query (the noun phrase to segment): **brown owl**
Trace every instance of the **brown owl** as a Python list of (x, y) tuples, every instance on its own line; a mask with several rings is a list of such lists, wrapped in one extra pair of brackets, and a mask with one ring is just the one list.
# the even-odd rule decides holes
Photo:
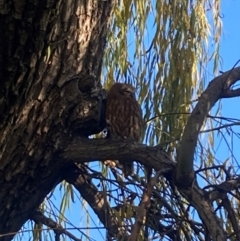
[[(115, 83), (110, 89), (107, 95), (106, 102), (106, 121), (108, 128), (108, 137), (114, 139), (118, 138), (127, 139), (131, 139), (135, 141), (140, 141), (143, 124), (142, 113), (140, 106), (135, 98), (135, 92), (136, 90), (131, 84)], [(128, 161), (123, 162), (119, 161), (123, 167), (123, 172), (125, 177), (133, 173), (133, 162), (126, 162)]]

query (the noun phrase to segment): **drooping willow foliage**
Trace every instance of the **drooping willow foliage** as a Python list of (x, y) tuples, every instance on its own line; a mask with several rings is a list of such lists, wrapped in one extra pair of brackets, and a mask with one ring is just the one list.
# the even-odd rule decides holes
[[(113, 81), (130, 82), (137, 86), (139, 91), (139, 101), (142, 105), (146, 123), (145, 142), (151, 145), (156, 144), (167, 144), (170, 153), (174, 151), (177, 143), (180, 138), (192, 106), (206, 84), (207, 76), (206, 68), (211, 62), (212, 69), (212, 73), (218, 71), (219, 55), (219, 45), (221, 36), (222, 26), (220, 14), (220, 1), (123, 1), (115, 8), (115, 16), (112, 25), (112, 30), (109, 34), (109, 40), (105, 56), (103, 70), (103, 81), (107, 88)], [(209, 43), (214, 44), (215, 48), (209, 53)]]
[[(218, 73), (219, 58), (219, 48), (222, 30), (221, 7), (221, 1), (121, 1), (120, 5), (116, 6), (114, 20), (108, 38), (109, 40), (105, 56), (103, 70), (103, 84), (107, 88), (114, 82), (129, 82), (138, 87), (138, 99), (142, 106), (146, 123), (144, 141), (149, 145), (161, 144), (174, 159), (182, 134), (190, 113), (200, 95), (212, 77)], [(180, 226), (178, 221), (172, 217), (176, 215), (183, 216), (190, 207), (179, 202), (178, 196), (165, 181), (161, 180), (156, 190), (155, 209), (157, 219), (163, 219), (164, 227), (175, 226), (180, 228), (183, 233), (182, 240), (201, 240), (201, 235), (197, 238), (191, 230), (191, 225), (183, 220)], [(213, 152), (214, 146), (214, 135), (212, 131), (200, 135), (196, 156), (196, 169), (214, 165), (215, 161)], [(216, 172), (207, 171), (200, 174), (203, 181), (217, 183)], [(209, 119), (203, 129), (210, 129), (219, 124)], [(192, 209), (192, 215), (185, 215), (185, 219), (194, 217), (196, 222), (199, 221), (197, 213)], [(149, 237), (153, 238), (159, 228), (155, 227)], [(219, 115), (220, 105), (214, 110), (214, 115)], [(142, 191), (136, 187), (135, 191), (141, 196)], [(130, 225), (134, 222), (127, 220), (126, 224)], [(162, 216), (157, 215), (160, 208)], [(126, 212), (131, 215), (131, 208)], [(141, 236), (143, 241), (144, 231)], [(221, 173), (221, 179), (225, 175)], [(211, 77), (209, 78), (209, 68)], [(129, 216), (122, 214), (123, 217)]]

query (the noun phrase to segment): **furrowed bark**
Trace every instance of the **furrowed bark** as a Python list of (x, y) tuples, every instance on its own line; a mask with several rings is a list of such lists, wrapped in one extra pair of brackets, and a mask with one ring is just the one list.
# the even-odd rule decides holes
[(1, 188), (0, 197), (0, 236), (3, 241), (11, 240), (14, 235), (28, 219), (32, 211), (36, 209), (53, 187), (62, 180), (62, 168), (64, 164), (53, 158), (58, 147), (59, 139), (66, 135), (75, 135), (86, 136), (99, 132), (103, 127), (101, 123), (101, 104), (102, 94), (101, 85), (99, 80), (107, 32), (111, 18), (114, 1), (80, 1), (74, 0), (62, 1), (56, 0), (52, 1), (48, 0), (42, 1), (25, 0), (13, 1), (9, 0), (0, 6), (0, 80), (0, 184)]

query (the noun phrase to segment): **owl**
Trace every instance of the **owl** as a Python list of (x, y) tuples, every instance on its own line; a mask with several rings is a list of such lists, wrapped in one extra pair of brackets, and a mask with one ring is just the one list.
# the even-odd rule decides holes
[[(115, 83), (110, 89), (107, 95), (106, 102), (106, 120), (108, 133), (108, 137), (114, 139), (119, 139), (117, 138), (126, 139), (131, 139), (135, 141), (140, 141), (141, 137), (141, 133), (143, 128), (143, 121), (141, 108), (135, 98), (135, 92), (136, 90), (131, 84)], [(119, 161), (123, 168), (123, 173), (125, 177), (133, 174), (133, 161), (123, 161)]]

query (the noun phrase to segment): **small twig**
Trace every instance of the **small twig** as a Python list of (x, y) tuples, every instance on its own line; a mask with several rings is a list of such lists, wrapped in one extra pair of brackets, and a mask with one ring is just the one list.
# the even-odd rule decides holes
[(211, 118), (215, 120), (216, 122), (216, 119), (229, 121), (230, 122), (239, 122), (240, 119), (238, 118), (233, 118), (221, 116), (217, 116), (207, 115), (208, 118)]
[(210, 132), (218, 130), (229, 127), (234, 126), (240, 125), (240, 122), (234, 122), (236, 123), (227, 124), (214, 128), (201, 131), (198, 133), (203, 133)]

